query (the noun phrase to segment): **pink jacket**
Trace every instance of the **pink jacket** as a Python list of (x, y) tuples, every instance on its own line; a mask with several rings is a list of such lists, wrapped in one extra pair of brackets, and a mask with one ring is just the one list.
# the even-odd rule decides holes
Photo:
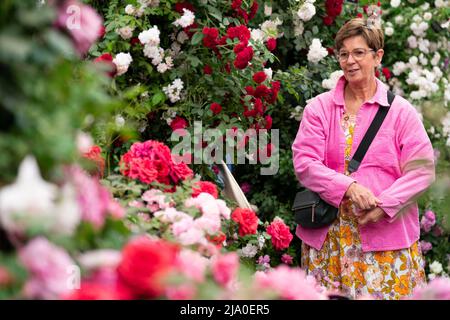
[[(371, 190), (383, 202), (380, 206), (386, 213), (385, 217), (376, 223), (369, 223), (364, 226), (359, 226), (360, 237), (363, 251), (378, 251), (395, 250), (409, 247), (419, 239), (420, 232), (418, 208), (416, 198), (434, 182), (435, 177), (433, 148), (417, 112), (411, 104), (400, 96), (396, 96), (389, 112), (366, 154), (358, 170), (349, 176), (344, 175), (344, 151), (345, 141), (344, 134), (340, 126), (340, 120), (344, 110), (344, 90), (346, 79), (342, 76), (334, 89), (317, 96), (305, 107), (302, 120), (292, 148), (295, 173), (302, 185), (317, 193), (327, 202), (338, 208), (349, 185), (355, 181)], [(357, 122), (354, 132), (352, 151), (352, 157), (376, 113), (378, 105), (387, 106), (387, 87), (377, 79), (377, 90), (374, 96), (362, 105), (357, 115)], [(296, 235), (307, 244), (319, 250), (325, 241), (329, 227), (317, 229), (307, 229), (297, 226)]]

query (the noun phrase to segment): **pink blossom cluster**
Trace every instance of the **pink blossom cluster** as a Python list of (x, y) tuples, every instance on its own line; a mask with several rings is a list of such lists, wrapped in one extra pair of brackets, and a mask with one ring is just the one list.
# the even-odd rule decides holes
[(82, 220), (91, 223), (97, 228), (101, 228), (104, 224), (107, 217), (110, 216), (116, 219), (122, 219), (125, 215), (125, 211), (116, 200), (113, 199), (111, 194), (106, 188), (102, 186), (97, 178), (91, 177), (80, 168), (75, 166), (68, 168), (67, 173), (75, 186), (77, 195), (77, 199), (81, 212)]
[(428, 232), (430, 232), (432, 227), (436, 224), (436, 218), (434, 212), (430, 210), (429, 210), (425, 212), (420, 222), (421, 227), (423, 231)]

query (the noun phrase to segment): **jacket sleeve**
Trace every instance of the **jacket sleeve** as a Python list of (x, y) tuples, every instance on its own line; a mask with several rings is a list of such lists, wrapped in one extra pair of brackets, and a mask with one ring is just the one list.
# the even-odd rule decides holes
[(411, 107), (402, 118), (404, 119), (403, 123), (399, 128), (398, 138), (400, 150), (400, 163), (402, 175), (388, 188), (383, 191), (378, 197), (382, 202), (380, 206), (385, 212), (389, 216), (388, 221), (392, 222), (403, 209), (414, 203), (417, 199), (435, 180), (435, 169), (433, 148), (417, 112)]
[(327, 133), (325, 121), (316, 113), (316, 109), (320, 103), (319, 99), (315, 98), (310, 104), (305, 107), (298, 132), (292, 146), (293, 156), (293, 163), (296, 176), (302, 185), (314, 192), (317, 192), (322, 199), (335, 207), (339, 206), (350, 184), (357, 180), (335, 171), (327, 167), (324, 163), (326, 148), (326, 138), (325, 131)]

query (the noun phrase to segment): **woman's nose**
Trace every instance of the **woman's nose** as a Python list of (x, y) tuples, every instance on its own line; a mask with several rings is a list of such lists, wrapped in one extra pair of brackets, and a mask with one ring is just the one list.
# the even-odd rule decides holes
[(351, 64), (356, 62), (356, 61), (351, 53), (350, 53), (347, 59), (347, 64)]

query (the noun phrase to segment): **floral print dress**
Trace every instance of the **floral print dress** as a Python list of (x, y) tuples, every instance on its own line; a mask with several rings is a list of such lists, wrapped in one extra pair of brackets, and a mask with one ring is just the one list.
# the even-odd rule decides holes
[[(314, 275), (319, 282), (330, 290), (338, 290), (343, 294), (354, 299), (370, 295), (376, 299), (400, 299), (411, 295), (415, 287), (426, 283), (424, 268), (424, 262), (418, 241), (409, 248), (392, 251), (363, 252), (361, 245), (355, 206), (350, 200), (346, 199), (341, 204), (338, 217), (331, 226), (321, 250), (317, 250), (303, 243), (301, 263), (303, 268), (310, 274)], [(345, 169), (348, 176), (347, 166), (350, 161), (354, 127), (356, 123), (356, 116), (344, 114), (341, 120), (341, 125), (346, 137), (345, 160)]]

